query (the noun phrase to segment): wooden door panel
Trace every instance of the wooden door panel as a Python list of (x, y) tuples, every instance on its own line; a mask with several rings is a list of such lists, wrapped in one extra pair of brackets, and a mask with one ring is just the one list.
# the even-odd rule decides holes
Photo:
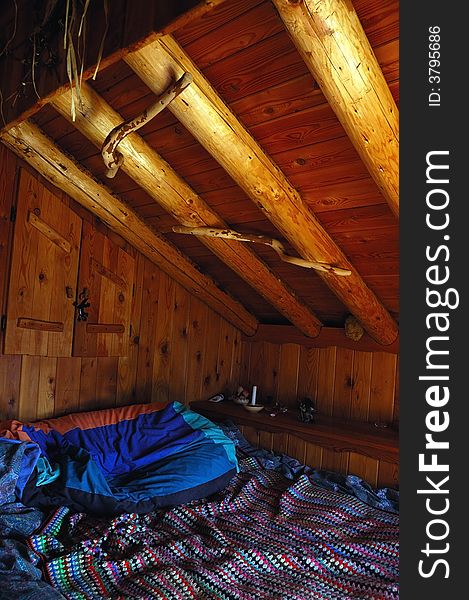
[(83, 227), (82, 246), (78, 290), (88, 296), (90, 306), (86, 309), (88, 316), (85, 321), (76, 321), (73, 356), (103, 357), (118, 356), (127, 356), (130, 340), (130, 320), (135, 264), (134, 258), (102, 233), (93, 228), (91, 224), (85, 222)]
[(18, 191), (18, 199), (7, 310), (7, 325), (5, 337), (5, 353), (47, 356), (70, 356), (72, 347), (75, 296), (82, 220), (40, 182), (26, 171), (21, 170)]

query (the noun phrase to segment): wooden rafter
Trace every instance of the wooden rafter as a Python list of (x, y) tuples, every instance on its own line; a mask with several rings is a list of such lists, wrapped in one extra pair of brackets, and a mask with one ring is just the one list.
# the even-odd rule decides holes
[[(183, 225), (191, 227), (209, 226), (226, 229), (226, 224), (216, 212), (212, 210), (172, 168), (168, 163), (137, 134), (133, 133), (120, 142), (119, 151), (124, 158), (122, 169), (143, 189), (170, 214)], [(281, 281), (257, 255), (240, 242), (211, 238), (202, 238), (202, 242), (229, 267), (234, 271), (269, 302), (304, 334), (313, 337), (319, 334), (322, 324), (311, 311), (285, 283)], [(109, 131), (122, 122), (122, 117), (116, 112), (87, 84), (83, 84), (81, 93), (83, 106), (82, 112), (78, 111), (74, 123), (78, 130), (100, 148)], [(70, 121), (70, 91), (53, 99), (52, 104), (58, 112)]]
[(39, 128), (28, 120), (1, 134), (0, 138), (3, 143), (32, 166), (49, 181), (96, 215), (113, 230), (120, 235), (193, 294), (246, 334), (251, 335), (256, 331), (258, 324), (256, 318), (239, 303), (219, 288), (211, 278), (199, 272), (195, 265), (174, 246), (163, 237), (152, 230), (133, 210), (101, 184), (57, 147)]
[(399, 216), (399, 128), (398, 109), (364, 30), (350, 0), (273, 0), (291, 38), (320, 87), (394, 214)]
[(296, 249), (304, 259), (338, 265), (353, 272), (349, 277), (342, 277), (329, 273), (317, 273), (327, 285), (359, 320), (371, 336), (383, 345), (390, 344), (397, 338), (399, 328), (388, 312), (361, 278), (357, 271), (310, 211), (299, 194), (291, 185), (287, 178), (266, 154), (225, 104), (199, 70), (171, 36), (165, 36), (126, 56), (125, 60), (144, 82), (157, 94), (172, 80), (188, 70), (193, 76), (193, 82), (168, 108), (213, 156)]

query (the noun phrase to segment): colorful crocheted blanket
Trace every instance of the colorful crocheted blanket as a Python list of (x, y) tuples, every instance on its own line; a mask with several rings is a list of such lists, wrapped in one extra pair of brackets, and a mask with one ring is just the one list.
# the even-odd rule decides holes
[(197, 501), (168, 510), (162, 509), (143, 515), (125, 514), (111, 520), (70, 513), (67, 508), (58, 509), (39, 533), (28, 540), (32, 548), (43, 557), (43, 567), (47, 578), (68, 600), (107, 598), (115, 600), (144, 599), (178, 600), (199, 599), (291, 600), (320, 599), (343, 600), (352, 599), (398, 599), (398, 516), (365, 505), (357, 498), (318, 487), (307, 475), (300, 475), (294, 483), (275, 471), (259, 470), (251, 467), (235, 476), (228, 487), (207, 501)]

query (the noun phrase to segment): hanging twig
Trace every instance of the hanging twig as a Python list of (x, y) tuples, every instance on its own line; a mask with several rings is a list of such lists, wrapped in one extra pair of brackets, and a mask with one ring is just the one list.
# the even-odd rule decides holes
[(118, 146), (126, 136), (142, 127), (158, 114), (188, 86), (192, 81), (192, 75), (186, 71), (183, 76), (163, 92), (153, 104), (136, 117), (128, 120), (115, 127), (107, 136), (102, 146), (101, 152), (107, 170), (106, 175), (109, 178), (113, 178), (122, 164), (124, 159), (123, 155), (117, 150)]
[(32, 83), (34, 91), (38, 99), (39, 98), (40, 98), (39, 94), (37, 90), (35, 78), (36, 55), (36, 35), (34, 32), (33, 37), (33, 52), (32, 56), (31, 73)]
[(109, 27), (109, 11), (110, 7), (109, 4), (109, 0), (103, 0), (104, 11), (105, 17), (105, 30), (101, 42), (98, 54), (97, 62), (95, 70), (92, 78), (95, 80), (99, 69), (104, 49), (105, 39), (106, 39)]
[(240, 233), (230, 229), (219, 229), (208, 227), (195, 227), (173, 226), (172, 229), (174, 233), (190, 234), (198, 236), (205, 236), (255, 243), (259, 243), (271, 246), (283, 261), (292, 264), (306, 268), (311, 268), (323, 272), (331, 273), (340, 276), (350, 276), (352, 271), (326, 263), (306, 260), (301, 258), (288, 255), (282, 243), (278, 240), (262, 235)]

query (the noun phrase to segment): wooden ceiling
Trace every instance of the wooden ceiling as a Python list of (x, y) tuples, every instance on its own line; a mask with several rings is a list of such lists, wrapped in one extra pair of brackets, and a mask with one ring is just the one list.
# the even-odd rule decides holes
[[(226, 0), (213, 9), (173, 33), (173, 37), (256, 141), (286, 176), (303, 201), (382, 305), (397, 322), (399, 311), (399, 236), (398, 221), (292, 41), (271, 0)], [(78, 123), (72, 123), (49, 104), (31, 118), (61, 148), (73, 157), (138, 213), (150, 227), (162, 234), (258, 319), (260, 323), (287, 324), (288, 320), (267, 299), (272, 292), (267, 290), (264, 297), (220, 260), (200, 239), (171, 232), (178, 221), (121, 169), (114, 179), (105, 179), (106, 170), (100, 151), (78, 129)], [(292, 255), (299, 255), (297, 251), (244, 191), (167, 108), (141, 129), (139, 134), (229, 227), (244, 232), (265, 234), (281, 240)], [(325, 326), (342, 326), (350, 310), (314, 271), (283, 263), (270, 247), (255, 244), (248, 246)], [(372, 47), (394, 99), (399, 102), (398, 2), (391, 0), (354, 0), (353, 5)], [(123, 59), (104, 70), (88, 85), (125, 119), (133, 118), (157, 98)]]

